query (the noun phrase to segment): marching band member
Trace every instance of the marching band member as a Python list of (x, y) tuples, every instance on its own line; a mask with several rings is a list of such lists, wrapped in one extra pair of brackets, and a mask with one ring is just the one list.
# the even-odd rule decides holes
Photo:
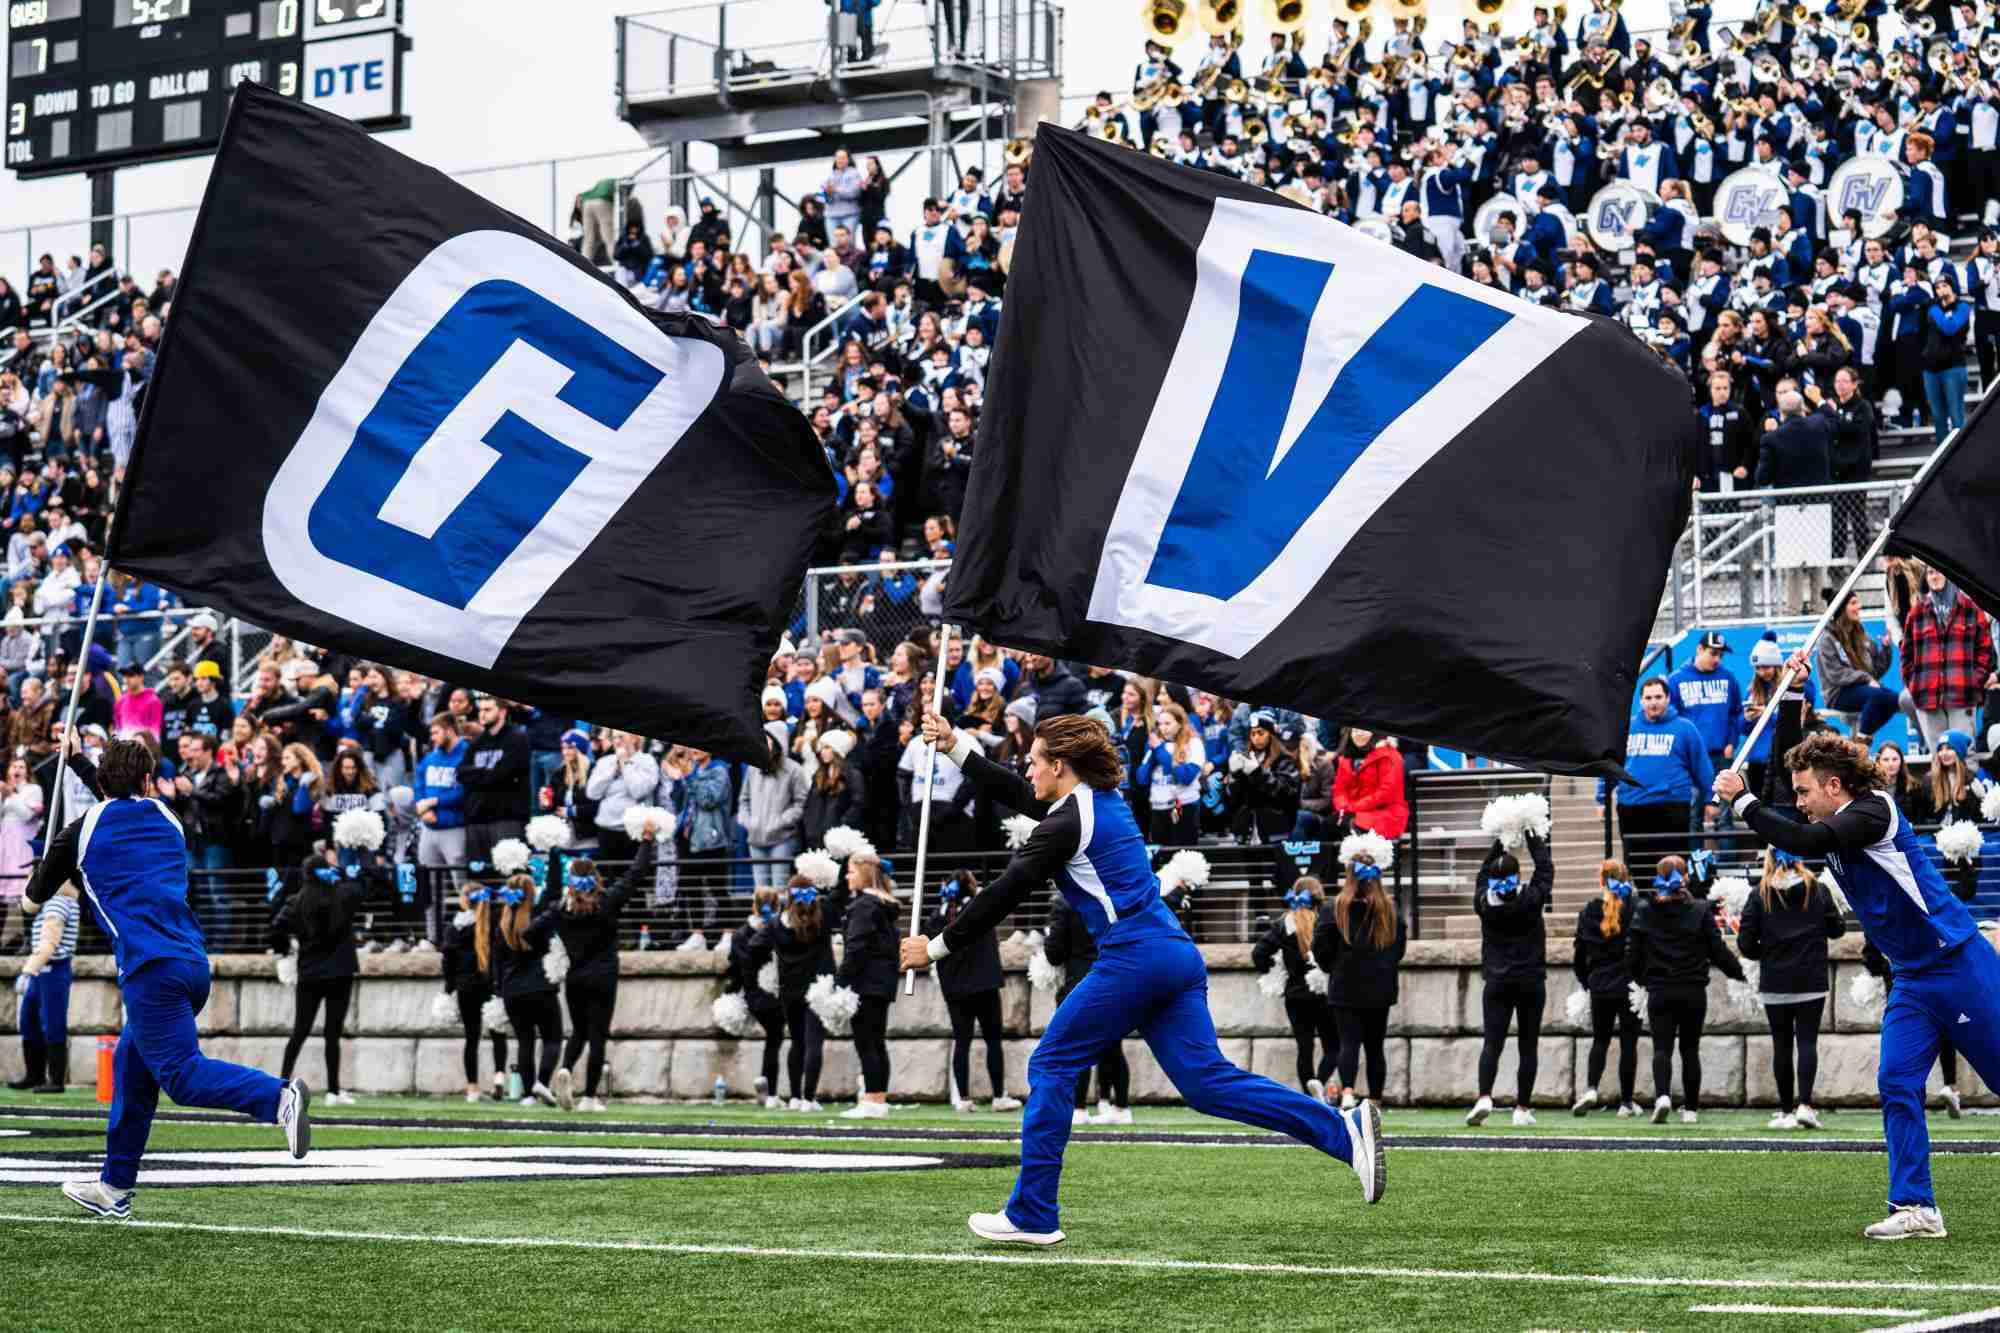
[(1530, 832), (1525, 835), (1534, 870), (1527, 885), (1522, 883), (1520, 862), (1496, 838), (1476, 876), (1473, 903), (1481, 928), (1482, 1015), (1483, 1039), (1478, 1068), (1479, 1096), (1466, 1118), (1467, 1125), (1481, 1126), (1493, 1110), (1492, 1092), (1510, 1024), (1518, 1025), (1518, 1060), (1513, 1125), (1530, 1126), (1536, 1122), (1530, 1108), (1538, 1064), (1539, 1031), (1546, 997), (1546, 936), (1542, 912), (1553, 886), (1554, 864), (1544, 840)]
[(1626, 145), (1618, 155), (1616, 176), (1657, 194), (1663, 181), (1680, 176), (1679, 165), (1671, 144), (1653, 141), (1650, 124), (1642, 120), (1634, 120), (1626, 128)]
[(1579, 254), (1570, 264), (1575, 281), (1564, 296), (1567, 309), (1580, 313), (1595, 313), (1609, 316), (1614, 313), (1610, 285), (1598, 276), (1599, 262), (1595, 255)]
[(1463, 167), (1455, 164), (1454, 155), (1440, 144), (1430, 151), (1421, 185), (1421, 201), (1424, 226), (1436, 243), (1447, 271), (1461, 272), (1464, 252), (1465, 190), (1471, 183), (1471, 174)]
[(1587, 1056), (1585, 1089), (1573, 1106), (1573, 1114), (1583, 1116), (1599, 1104), (1599, 1089), (1614, 1033), (1619, 1044), (1617, 1117), (1630, 1119), (1637, 1115), (1634, 1099), (1640, 1029), (1639, 1017), (1630, 1004), (1625, 932), (1634, 902), (1634, 887), (1624, 863), (1607, 858), (1599, 869), (1600, 894), (1580, 911), (1575, 932), (1573, 970), (1578, 984), (1588, 996), (1593, 1039)]
[(1685, 860), (1671, 855), (1658, 861), (1651, 898), (1641, 900), (1627, 934), (1627, 963), (1634, 983), (1646, 991), (1653, 1044), (1653, 1070), (1656, 1099), (1651, 1118), (1654, 1124), (1664, 1124), (1672, 1111), (1672, 1057), (1677, 1046), (1681, 1056), (1684, 1094), (1682, 1123), (1697, 1124), (1702, 1072), (1699, 1043), (1707, 1012), (1707, 985), (1711, 965), (1738, 981), (1745, 979), (1741, 965), (1723, 942), (1709, 901), (1691, 896)]
[(1934, 229), (1945, 229), (1950, 223), (1943, 175), (1932, 159), (1935, 143), (1931, 136), (1920, 131), (1911, 133), (1903, 143), (1903, 156), (1910, 168), (1906, 181), (1905, 200), (1897, 215), (1912, 222), (1925, 222)]
[(1773, 1073), (1778, 1089), (1779, 1109), (1767, 1128), (1820, 1128), (1813, 1102), (1819, 1028), (1829, 990), (1829, 941), (1846, 933), (1842, 908), (1803, 862), (1786, 851), (1766, 849), (1760, 886), (1745, 900), (1736, 945), (1743, 958), (1760, 961), (1759, 996), (1769, 1022), (1773, 1045)]

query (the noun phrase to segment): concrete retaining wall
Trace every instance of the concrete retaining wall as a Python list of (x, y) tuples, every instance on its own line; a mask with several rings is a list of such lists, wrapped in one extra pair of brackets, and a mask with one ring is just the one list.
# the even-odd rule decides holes
[[(710, 1004), (720, 990), (720, 964), (711, 954), (626, 953), (608, 1067), (611, 1094), (681, 1099), (707, 1097), (719, 1072), (734, 1095), (747, 1095), (761, 1064), (761, 1042), (729, 1039), (712, 1025)], [(1466, 1105), (1475, 1096), (1481, 990), (1477, 942), (1449, 940), (1411, 944), (1388, 1032), (1388, 1102)], [(462, 1089), (461, 1034), (431, 1022), (432, 998), (441, 990), (437, 955), (367, 956), (350, 1013), (342, 1086), (363, 1093), (451, 1093)], [(200, 1025), (209, 1055), (277, 1070), (291, 1024), (292, 994), (276, 982), (273, 958), (231, 954), (214, 958), (215, 983)], [(1284, 1082), (1294, 1081), (1295, 1054), (1281, 1005), (1258, 990), (1246, 945), (1207, 946), (1211, 1009), (1228, 1059)], [(1860, 1009), (1848, 999), (1848, 982), (1860, 972), (1858, 937), (1834, 942), (1836, 979), (1821, 1040), (1818, 1100), (1821, 1105), (1873, 1105), (1880, 1005)], [(1710, 990), (1710, 1019), (1703, 1043), (1704, 1105), (1771, 1104), (1775, 1099), (1767, 1028), (1735, 1011), (1718, 976)], [(892, 1096), (905, 1100), (943, 1100), (948, 1086), (949, 1020), (936, 986), (926, 978), (891, 1008)], [(1565, 1001), (1576, 984), (1568, 968), (1570, 941), (1553, 939), (1535, 1102), (1567, 1106), (1577, 1094), (1586, 1068), (1589, 1036), (1566, 1021)], [(109, 957), (78, 959), (71, 1014), (71, 1080), (94, 1079), (95, 1036), (119, 1027), (119, 1000)], [(1023, 953), (1011, 943), (1002, 951), (1009, 973), (1003, 997), (1010, 1093), (1025, 1097), (1027, 1060), (1052, 1010), (1052, 997), (1029, 988)], [(1174, 1101), (1174, 1090), (1141, 1041), (1127, 1041), (1135, 1101)], [(822, 1101), (850, 1098), (859, 1069), (850, 1044), (829, 1039), (821, 1083)], [(0, 1016), (0, 1079), (18, 1076), (21, 1062), (12, 1004)], [(1511, 1102), (1517, 1060), (1511, 1040), (1501, 1062), (1496, 1098)], [(300, 1060), (299, 1073), (323, 1087), (322, 1047), (315, 1038)], [(1975, 1104), (2000, 1104), (1967, 1069), (1959, 1088)], [(1649, 1036), (1641, 1042), (1639, 1096), (1652, 1097)], [(971, 1094), (988, 1097), (982, 1049), (975, 1045)], [(0, 959), (0, 984), (10, 985), (20, 959)], [(1603, 1093), (1615, 1096), (1615, 1049)]]

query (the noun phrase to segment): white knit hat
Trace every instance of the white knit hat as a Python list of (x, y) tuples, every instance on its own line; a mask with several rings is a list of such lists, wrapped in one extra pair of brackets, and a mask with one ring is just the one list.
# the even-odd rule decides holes
[(835, 729), (827, 732), (819, 737), (816, 743), (819, 748), (830, 750), (840, 759), (845, 760), (852, 750), (856, 739), (853, 732), (843, 729)]

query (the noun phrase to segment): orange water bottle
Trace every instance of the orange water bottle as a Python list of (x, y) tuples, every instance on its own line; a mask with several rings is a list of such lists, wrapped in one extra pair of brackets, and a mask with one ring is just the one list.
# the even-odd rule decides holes
[(114, 1055), (118, 1038), (110, 1035), (98, 1035), (96, 1049), (96, 1100), (102, 1104), (109, 1104), (113, 1099), (114, 1075)]

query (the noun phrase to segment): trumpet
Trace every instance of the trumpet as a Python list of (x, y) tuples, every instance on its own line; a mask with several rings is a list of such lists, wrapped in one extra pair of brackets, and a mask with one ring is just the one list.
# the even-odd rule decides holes
[(1790, 55), (1790, 73), (1794, 80), (1802, 81), (1810, 77), (1818, 62), (1820, 55), (1818, 47), (1809, 41), (1801, 41), (1793, 46)]
[(1883, 70), (1885, 77), (1894, 80), (1900, 78), (1905, 71), (1905, 61), (1902, 51), (1891, 51), (1883, 62)]
[(1254, 91), (1254, 95), (1267, 102), (1284, 103), (1289, 99), (1289, 94), (1280, 76), (1274, 72), (1258, 84)]
[(1690, 125), (1696, 135), (1701, 138), (1710, 139), (1714, 137), (1714, 126), (1711, 120), (1704, 114), (1697, 111), (1690, 117)]

